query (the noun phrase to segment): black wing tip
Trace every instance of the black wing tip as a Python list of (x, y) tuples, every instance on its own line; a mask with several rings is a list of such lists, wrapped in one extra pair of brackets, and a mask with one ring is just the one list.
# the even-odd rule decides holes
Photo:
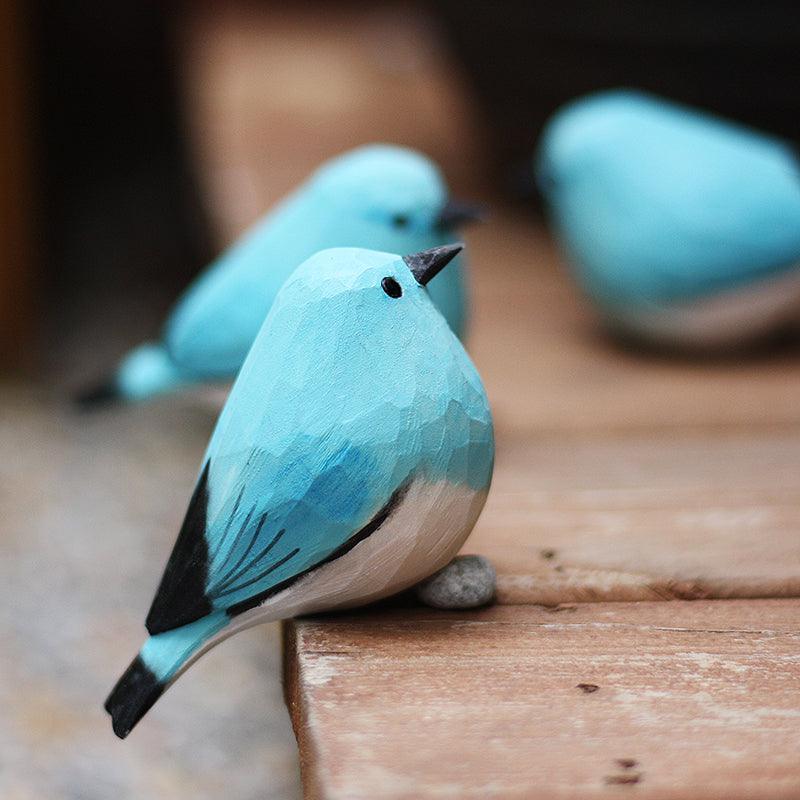
[(145, 620), (145, 626), (147, 633), (151, 636), (166, 632), (171, 628), (160, 613), (154, 613), (154, 608), (151, 608)]
[(208, 569), (208, 548), (205, 539), (210, 463), (207, 459), (189, 504), (182, 527), (146, 619), (145, 626), (150, 635), (156, 635), (193, 622), (211, 613), (214, 609), (206, 593), (206, 581)]
[(120, 739), (124, 739), (159, 698), (166, 687), (162, 684), (145, 664), (141, 657), (137, 656), (114, 687), (104, 705), (105, 710), (111, 715), (113, 731)]
[(175, 592), (171, 594), (159, 593), (145, 621), (145, 627), (149, 635), (153, 636), (171, 631), (178, 627), (190, 624), (210, 614), (215, 610), (211, 602), (205, 594), (195, 597), (188, 593), (179, 594)]
[(110, 378), (88, 387), (74, 396), (73, 403), (80, 411), (89, 411), (116, 403), (122, 399), (122, 395), (114, 379)]

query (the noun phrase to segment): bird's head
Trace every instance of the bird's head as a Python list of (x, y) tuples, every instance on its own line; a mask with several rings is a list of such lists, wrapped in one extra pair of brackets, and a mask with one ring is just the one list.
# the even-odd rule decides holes
[(387, 145), (370, 145), (355, 149), (326, 163), (312, 177), (310, 189), (344, 230), (351, 224), (355, 229), (365, 229), (364, 240), (347, 244), (368, 244), (376, 249), (406, 252), (418, 242), (421, 236), (452, 239), (452, 234), (464, 225), (481, 217), (483, 211), (476, 205), (451, 199), (439, 170), (429, 159), (410, 149)]
[(642, 146), (643, 136), (649, 146), (653, 125), (660, 122), (665, 105), (640, 92), (631, 90), (615, 90), (596, 93), (567, 104), (549, 120), (542, 134), (535, 159), (536, 180), (542, 193), (551, 198), (562, 187), (595, 181), (609, 170), (613, 175), (621, 169), (634, 151)]
[[(351, 368), (358, 371), (358, 362), (365, 357), (382, 359), (398, 364), (419, 359), (429, 365), (440, 340), (450, 347), (450, 340), (457, 341), (428, 294), (427, 285), (461, 252), (462, 244), (450, 244), (404, 256), (357, 248), (336, 248), (320, 251), (306, 261), (289, 277), (276, 298), (270, 317), (275, 317), (274, 327), (292, 328), (304, 342), (303, 350), (313, 349), (321, 360), (346, 358), (352, 360)], [(277, 316), (287, 321), (278, 324)]]

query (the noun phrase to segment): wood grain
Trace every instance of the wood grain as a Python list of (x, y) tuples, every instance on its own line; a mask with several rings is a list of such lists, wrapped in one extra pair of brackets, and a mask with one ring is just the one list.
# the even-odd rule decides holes
[(333, 800), (424, 798), (570, 798), (631, 796), (667, 800), (706, 798), (797, 798), (800, 791), (800, 600), (590, 604), (554, 611), (532, 606), (500, 607), (462, 614), (385, 611), (355, 616), (297, 620), (286, 625), (285, 666), (287, 700), (301, 747), (306, 797)]
[(470, 239), (475, 295), (475, 318), (469, 346), (487, 386), (497, 426), (497, 464), (492, 491), (480, 522), (464, 551), (488, 555), (499, 568), (499, 601), (506, 603), (729, 597), (800, 596), (800, 403), (800, 352), (796, 344), (719, 360), (694, 361), (629, 351), (605, 339), (568, 275), (554, 244), (528, 218), (505, 211)]
[(554, 435), (501, 436), (493, 486), (482, 517), (463, 550), (489, 555), (498, 571), (500, 603), (552, 603), (580, 601), (728, 597), (800, 596), (800, 437), (794, 430), (709, 432), (687, 430), (604, 437), (570, 437)]

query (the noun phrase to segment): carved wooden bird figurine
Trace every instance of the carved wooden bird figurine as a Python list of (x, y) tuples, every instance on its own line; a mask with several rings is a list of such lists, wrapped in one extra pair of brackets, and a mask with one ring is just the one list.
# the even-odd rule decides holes
[(578, 100), (555, 115), (544, 132), (538, 156), (539, 181), (551, 209), (556, 228), (579, 283), (611, 326), (650, 342), (669, 346), (716, 348), (747, 342), (797, 318), (800, 311), (800, 165), (795, 151), (783, 141), (700, 112), (634, 91), (613, 91)]
[(355, 248), (323, 250), (299, 267), (281, 289), (237, 378), (211, 438), (183, 524), (146, 621), (149, 638), (106, 702), (116, 734), (124, 738), (165, 689), (201, 654), (234, 632), (260, 622), (366, 603), (410, 587), (450, 562), (471, 530), (485, 502), (493, 469), (494, 443), (490, 410), (482, 383), (466, 352), (429, 296), (427, 285), (462, 248), (451, 244), (404, 257)]

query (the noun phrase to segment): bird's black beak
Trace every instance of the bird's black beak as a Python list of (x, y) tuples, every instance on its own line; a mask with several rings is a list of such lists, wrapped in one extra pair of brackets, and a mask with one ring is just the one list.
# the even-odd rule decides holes
[(453, 230), (471, 222), (479, 221), (484, 219), (486, 215), (486, 211), (485, 207), (478, 204), (465, 202), (457, 200), (450, 199), (441, 210), (436, 220), (436, 227), (441, 230)]
[(463, 249), (464, 245), (460, 243), (445, 245), (422, 251), (418, 253), (404, 256), (403, 260), (409, 268), (418, 283), (424, 286), (444, 268)]

